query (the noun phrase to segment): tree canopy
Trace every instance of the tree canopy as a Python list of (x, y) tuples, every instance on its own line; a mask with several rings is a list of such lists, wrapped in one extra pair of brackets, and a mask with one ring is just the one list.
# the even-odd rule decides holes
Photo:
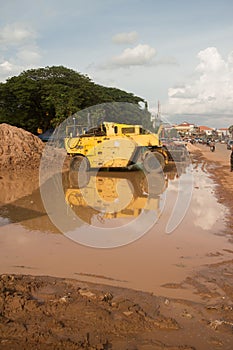
[[(79, 111), (91, 106), (109, 102), (127, 102), (135, 105), (140, 109), (139, 102), (145, 102), (143, 98), (116, 88), (106, 87), (96, 84), (88, 76), (62, 66), (48, 67), (28, 70), (23, 72), (18, 76), (10, 78), (4, 83), (0, 83), (0, 123), (6, 123), (20, 127), (35, 133), (39, 127), (44, 131), (51, 127), (55, 127), (68, 117)], [(149, 119), (149, 113), (146, 108), (145, 117)]]
[(233, 125), (229, 126), (228, 130), (232, 137), (233, 137)]

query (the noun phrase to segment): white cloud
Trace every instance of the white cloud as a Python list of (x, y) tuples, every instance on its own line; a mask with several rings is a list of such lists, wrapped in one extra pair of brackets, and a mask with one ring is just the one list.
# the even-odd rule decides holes
[(112, 38), (112, 42), (118, 44), (130, 44), (134, 43), (138, 39), (138, 35), (136, 31), (132, 31), (132, 32), (119, 33), (113, 36)]
[(33, 29), (29, 27), (23, 23), (11, 23), (13, 24), (8, 24), (4, 27), (0, 29), (0, 54), (1, 52), (0, 61), (0, 81), (5, 81), (9, 77), (18, 74), (22, 71), (33, 67), (38, 64), (41, 58), (40, 50), (36, 43), (36, 34)]
[(195, 70), (199, 77), (194, 79), (187, 84), (179, 87), (170, 88), (168, 91), (169, 98), (168, 103), (165, 107), (166, 113), (187, 114), (232, 114), (233, 108), (233, 50), (225, 61), (215, 47), (209, 47), (204, 50), (200, 51), (197, 56), (200, 61)]
[(8, 78), (8, 77), (13, 76), (20, 73), (21, 71), (25, 69), (26, 68), (12, 61), (6, 60), (0, 63), (0, 81), (3, 82)]
[(6, 60), (2, 62), (0, 62), (0, 82), (3, 82), (8, 78), (18, 74), (27, 68), (27, 66), (23, 66), (11, 59), (12, 60)]
[(148, 67), (166, 65), (178, 65), (178, 64), (175, 58), (171, 56), (156, 58), (157, 54), (156, 49), (152, 47), (147, 44), (139, 44), (132, 48), (127, 48), (123, 50), (120, 54), (113, 57), (107, 61), (99, 64), (93, 64), (88, 66), (87, 69), (102, 70), (113, 70), (121, 68), (140, 67)]
[(20, 49), (17, 53), (17, 57), (22, 61), (25, 63), (36, 63), (40, 60), (41, 56), (39, 52), (37, 47), (28, 47)]
[(14, 24), (9, 24), (4, 27), (0, 30), (0, 44), (2, 45), (6, 45), (7, 47), (11, 45), (19, 45), (24, 42), (35, 38), (35, 33), (24, 24), (20, 23), (12, 23)]
[(144, 44), (144, 45), (140, 44), (133, 48), (127, 48), (119, 55), (112, 58), (112, 64), (116, 66), (139, 66), (146, 65), (150, 63), (154, 57), (156, 53), (156, 50), (148, 45)]
[(7, 72), (11, 72), (13, 69), (13, 65), (8, 61), (4, 61), (4, 62), (0, 64), (0, 71)]
[(223, 70), (225, 70), (227, 65), (215, 47), (210, 47), (206, 49), (199, 52), (197, 56), (200, 60), (200, 64), (196, 67), (196, 71), (202, 73), (208, 73), (206, 72), (216, 73), (220, 72)]

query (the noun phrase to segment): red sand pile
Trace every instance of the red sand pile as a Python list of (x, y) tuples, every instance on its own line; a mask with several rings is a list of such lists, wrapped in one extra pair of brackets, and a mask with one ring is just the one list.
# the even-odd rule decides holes
[(25, 168), (32, 169), (38, 168), (43, 150), (44, 146), (43, 142), (36, 136), (31, 133), (20, 128), (2, 123), (4, 124), (0, 124), (0, 169), (4, 170), (8, 170), (25, 169)]

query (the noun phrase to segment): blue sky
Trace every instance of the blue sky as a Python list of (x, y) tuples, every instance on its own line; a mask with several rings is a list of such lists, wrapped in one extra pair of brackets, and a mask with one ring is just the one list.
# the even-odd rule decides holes
[(37, 1), (19, 0), (0, 0), (0, 80), (2, 81), (27, 69), (56, 65), (62, 65), (88, 75), (96, 82), (108, 86), (114, 86), (133, 93), (146, 99), (151, 110), (156, 110), (157, 100), (161, 102), (162, 114), (172, 122), (187, 120), (202, 125), (208, 125), (212, 127), (226, 127), (233, 124), (233, 24), (232, 16), (233, 6), (232, 0), (206, 0), (200, 1), (166, 0), (162, 1), (150, 0), (65, 0), (43, 0)]

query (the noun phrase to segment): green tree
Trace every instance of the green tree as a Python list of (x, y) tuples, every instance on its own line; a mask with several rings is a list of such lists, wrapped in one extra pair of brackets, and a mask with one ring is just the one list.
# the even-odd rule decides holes
[(232, 139), (233, 137), (233, 125), (232, 125), (230, 126), (229, 126), (228, 130), (231, 135)]
[(10, 78), (6, 82), (0, 84), (0, 122), (4, 122), (24, 128), (32, 132), (36, 132), (38, 126), (44, 130), (58, 125), (64, 120), (78, 111), (88, 107), (108, 102), (128, 102), (137, 105), (140, 101), (144, 102), (143, 98), (139, 97), (116, 88), (109, 88), (96, 84), (87, 76), (62, 66), (48, 67), (28, 70), (21, 73), (19, 76)]

